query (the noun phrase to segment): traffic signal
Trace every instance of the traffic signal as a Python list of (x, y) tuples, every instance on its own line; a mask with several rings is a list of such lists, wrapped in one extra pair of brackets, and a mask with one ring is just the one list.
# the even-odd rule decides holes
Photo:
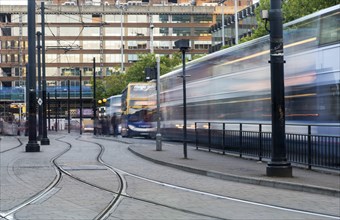
[(146, 68), (145, 69), (146, 77), (146, 81), (151, 81), (149, 80), (157, 79), (157, 69), (154, 67), (148, 67)]

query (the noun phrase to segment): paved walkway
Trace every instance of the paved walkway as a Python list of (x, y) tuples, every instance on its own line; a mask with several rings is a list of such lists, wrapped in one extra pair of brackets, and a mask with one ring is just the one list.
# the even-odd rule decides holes
[(271, 177), (266, 176), (266, 169), (267, 163), (249, 159), (245, 159), (230, 155), (224, 155), (203, 150), (197, 150), (192, 146), (188, 146), (188, 159), (184, 159), (183, 144), (179, 143), (168, 143), (162, 142), (162, 151), (156, 151), (156, 145), (138, 144), (130, 145), (129, 150), (138, 155), (144, 158), (160, 164), (169, 166), (191, 172), (222, 179), (267, 186), (322, 194), (340, 197), (340, 171), (328, 172), (320, 170), (310, 170), (301, 168), (293, 167), (293, 178)]
[[(236, 156), (224, 155), (204, 150), (198, 150), (193, 146), (188, 145), (188, 159), (184, 159), (183, 148), (183, 143), (162, 142), (162, 151), (156, 151), (156, 146), (155, 141), (148, 141), (149, 145), (142, 141), (137, 144), (131, 144), (131, 139), (96, 136), (102, 138), (123, 142), (129, 145), (129, 150), (134, 153), (144, 158), (152, 161), (156, 163), (199, 174), (227, 180), (260, 185), (271, 187), (281, 188), (315, 193), (340, 197), (340, 170), (331, 172), (326, 172), (322, 170), (309, 170), (301, 168), (293, 167), (293, 178), (287, 178), (270, 177), (266, 176), (266, 169), (267, 163), (249, 159), (240, 158)], [(1, 151), (10, 147), (8, 137), (1, 141)]]

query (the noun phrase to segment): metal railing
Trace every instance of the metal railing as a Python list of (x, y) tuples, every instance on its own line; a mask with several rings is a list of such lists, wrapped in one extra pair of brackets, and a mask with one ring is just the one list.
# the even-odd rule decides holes
[[(260, 161), (264, 158), (271, 158), (271, 149), (272, 141), (271, 124), (245, 123), (228, 123), (206, 122), (195, 122), (195, 136), (196, 148), (204, 148), (210, 151), (213, 150), (221, 151), (223, 154), (228, 153), (236, 154), (242, 157), (245, 155), (258, 158)], [(310, 170), (312, 166), (330, 169), (340, 169), (340, 125), (308, 125), (286, 124), (286, 140), (287, 160), (294, 163), (307, 165)], [(326, 132), (335, 134), (329, 135), (323, 134)]]

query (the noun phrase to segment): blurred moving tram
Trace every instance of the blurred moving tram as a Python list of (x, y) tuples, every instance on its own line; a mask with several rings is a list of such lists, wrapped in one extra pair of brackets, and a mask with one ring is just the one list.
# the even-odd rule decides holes
[[(186, 78), (187, 108), (187, 120), (188, 129), (194, 128), (194, 123), (198, 121), (223, 122), (270, 122), (271, 116), (270, 65), (268, 61), (270, 57), (269, 50), (269, 35), (213, 53), (188, 63), (186, 67), (186, 74), (191, 76)], [(284, 58), (286, 62), (284, 66), (285, 78), (285, 91), (286, 123), (309, 124), (325, 124), (340, 125), (340, 87), (339, 48), (340, 32), (338, 24), (340, 17), (339, 10), (340, 6), (338, 5), (293, 21), (284, 25)], [(164, 135), (175, 139), (182, 137), (183, 115), (183, 85), (180, 77), (182, 70), (180, 68), (161, 77), (161, 98), (162, 128)], [(339, 129), (335, 129), (333, 134), (340, 134)]]
[[(249, 127), (243, 126), (242, 130), (249, 129), (258, 131), (259, 127), (252, 124), (267, 124), (266, 131), (271, 132), (271, 77), (269, 60), (270, 56), (270, 40), (268, 35), (263, 37), (216, 52), (190, 62), (186, 63), (186, 75), (190, 75), (186, 80), (186, 100), (188, 141), (195, 142), (197, 137), (209, 141), (204, 135), (208, 135), (207, 131), (198, 135), (194, 132), (198, 129), (208, 129), (222, 130), (221, 126), (217, 128), (210, 127), (214, 124), (228, 123), (229, 129), (238, 131), (241, 125), (249, 123)], [(340, 31), (339, 27), (340, 13), (340, 5), (336, 5), (285, 24), (283, 36), (284, 44), (285, 103), (286, 123), (286, 133), (307, 134), (306, 139), (308, 139), (308, 132), (315, 135), (321, 135), (340, 136), (340, 43)], [(183, 81), (178, 75), (182, 75), (182, 68), (161, 76), (161, 130), (163, 138), (171, 140), (183, 140)], [(330, 154), (339, 165), (340, 151), (340, 142), (338, 138), (331, 141)]]

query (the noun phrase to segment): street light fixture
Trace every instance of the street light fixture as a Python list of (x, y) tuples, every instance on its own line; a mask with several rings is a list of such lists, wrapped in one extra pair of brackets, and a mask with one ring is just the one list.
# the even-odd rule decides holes
[(124, 56), (123, 39), (123, 11), (126, 11), (127, 10), (127, 6), (119, 3), (121, 2), (118, 0), (116, 3), (115, 7), (120, 10), (121, 29), (121, 72), (125, 71), (124, 70)]
[(225, 26), (224, 11), (224, 4), (225, 0), (223, 0), (218, 3), (222, 5), (222, 30), (221, 28), (222, 32), (222, 46), (225, 46)]
[(235, 43), (237, 46), (238, 42), (238, 7), (237, 2), (239, 1), (235, 0), (234, 0), (234, 4), (235, 20)]
[[(238, 12), (237, 14), (238, 10), (237, 0), (234, 0), (234, 6), (235, 28), (235, 43), (237, 46), (238, 42)], [(222, 0), (218, 3), (221, 4), (222, 4), (222, 46), (225, 46), (225, 32), (224, 28), (225, 24), (224, 15), (224, 2), (228, 0)]]
[(48, 137), (47, 136), (47, 130), (46, 113), (47, 109), (46, 108), (46, 69), (45, 54), (46, 50), (45, 45), (45, 9), (44, 2), (41, 2), (41, 19), (42, 47), (42, 110), (43, 108), (42, 115), (43, 120), (42, 123), (42, 134), (41, 145), (50, 145), (50, 141)]
[(157, 90), (157, 125), (156, 142), (156, 149), (157, 151), (161, 151), (162, 149), (162, 136), (160, 130), (160, 122), (161, 118), (160, 109), (160, 59), (159, 55), (156, 56), (157, 70), (156, 88)]
[(96, 70), (95, 72), (96, 68), (96, 64), (95, 57), (93, 57), (93, 125), (94, 129), (93, 130), (93, 134), (95, 135), (97, 134), (96, 127), (96, 112), (97, 108), (96, 103)]
[(102, 100), (98, 100), (98, 104), (105, 104), (107, 101), (107, 99), (103, 98)]
[(270, 7), (269, 15), (270, 25), (270, 55), (271, 77), (271, 84), (272, 130), (272, 152), (271, 161), (268, 162), (266, 170), (267, 176), (288, 177), (292, 177), (292, 166), (287, 160), (286, 151), (285, 128), (285, 110), (284, 87), (284, 66), (283, 33), (281, 1), (279, 0), (270, 0)]
[(28, 142), (26, 146), (26, 152), (40, 152), (40, 146), (37, 142), (36, 125), (36, 53), (35, 48), (36, 50), (35, 25), (35, 1), (28, 1), (27, 14), (28, 19), (27, 23), (28, 27), (28, 48), (29, 54), (28, 59), (29, 63), (28, 68), (28, 79), (29, 99), (29, 117), (28, 119), (29, 123), (28, 128), (29, 126), (29, 138)]
[(146, 75), (146, 79), (147, 81), (152, 80), (156, 80), (156, 84), (157, 108), (157, 122), (156, 141), (156, 151), (161, 151), (162, 149), (162, 136), (160, 130), (160, 122), (161, 118), (160, 109), (160, 56), (158, 55), (156, 55), (156, 68), (148, 67), (145, 69)]
[(151, 13), (149, 16), (150, 20), (150, 30), (149, 28), (150, 36), (150, 53), (154, 53), (153, 42), (153, 34), (154, 26), (153, 21)]
[(187, 77), (185, 73), (185, 52), (190, 48), (189, 45), (189, 40), (187, 39), (183, 39), (175, 41), (175, 48), (179, 48), (182, 53), (182, 72), (183, 72), (181, 76), (178, 76), (183, 78), (183, 148), (184, 158), (187, 159), (187, 128), (186, 109), (186, 77)]

